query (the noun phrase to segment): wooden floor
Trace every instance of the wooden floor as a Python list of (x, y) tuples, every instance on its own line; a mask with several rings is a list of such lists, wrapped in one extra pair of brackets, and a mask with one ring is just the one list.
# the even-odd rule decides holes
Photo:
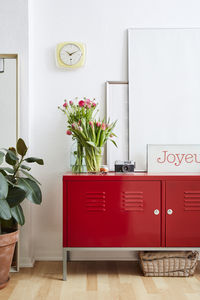
[(200, 266), (198, 266), (195, 277), (186, 278), (153, 278), (143, 277), (137, 262), (68, 262), (68, 281), (62, 281), (62, 267), (61, 262), (36, 262), (35, 268), (22, 268), (19, 273), (12, 273), (10, 281), (8, 286), (0, 291), (0, 300), (48, 300), (130, 300), (156, 300), (160, 299), (165, 300), (200, 300)]

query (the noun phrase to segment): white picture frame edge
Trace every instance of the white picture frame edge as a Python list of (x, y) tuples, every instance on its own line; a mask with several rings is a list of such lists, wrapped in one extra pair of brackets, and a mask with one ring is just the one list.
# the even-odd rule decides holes
[[(109, 95), (109, 89), (110, 85), (127, 85), (128, 88), (128, 81), (107, 81), (105, 82), (106, 94), (106, 106), (105, 104), (106, 112), (106, 118), (110, 117), (109, 116), (109, 111), (110, 113), (109, 106), (109, 99), (108, 101)], [(128, 154), (128, 160), (129, 158), (129, 96), (127, 93), (128, 110), (127, 114), (128, 122), (128, 138), (127, 142)], [(110, 168), (111, 163), (110, 158), (108, 154), (108, 150), (109, 148), (108, 144), (106, 144), (106, 150), (105, 148), (106, 158), (106, 163)], [(128, 94), (128, 89), (127, 92)]]

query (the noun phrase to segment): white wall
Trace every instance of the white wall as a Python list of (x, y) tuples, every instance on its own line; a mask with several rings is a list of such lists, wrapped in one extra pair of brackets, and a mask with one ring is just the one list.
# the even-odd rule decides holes
[[(101, 104), (102, 113), (104, 112), (105, 98), (104, 84), (106, 80), (127, 80), (127, 28), (134, 27), (191, 27), (200, 26), (200, 6), (198, 0), (150, 0), (125, 0), (121, 1), (111, 0), (94, 1), (90, 0), (79, 0), (75, 1), (63, 0), (32, 0), (30, 8), (30, 127), (30, 138), (31, 152), (44, 158), (46, 166), (35, 168), (35, 173), (42, 183), (43, 199), (42, 207), (33, 207), (33, 234), (36, 258), (43, 259), (56, 259), (61, 257), (62, 237), (62, 174), (69, 170), (69, 153), (71, 141), (65, 134), (65, 121), (63, 115), (57, 110), (57, 106), (61, 104), (65, 98), (70, 99), (76, 96), (96, 97)], [(85, 43), (87, 48), (86, 64), (84, 68), (74, 71), (64, 71), (56, 68), (54, 56), (56, 44), (63, 41), (80, 41)]]
[(21, 106), (20, 113), (21, 124), (20, 131), (24, 138), (27, 139), (29, 134), (28, 133), (29, 129), (28, 122), (28, 83), (28, 0), (1, 0), (0, 13), (0, 54), (19, 54), (19, 66), (20, 70), (19, 73), (20, 79), (19, 85)]
[[(20, 118), (20, 127), (19, 125), (20, 136), (25, 139), (26, 143), (29, 144), (29, 86), (28, 79), (29, 77), (28, 70), (28, 5), (28, 0), (0, 0), (0, 54), (19, 54), (19, 90), (20, 112), (19, 110)], [(21, 232), (21, 243), (20, 241), (21, 247), (20, 253), (21, 257), (21, 262), (26, 265), (30, 265), (32, 258), (31, 226), (31, 216), (30, 207), (29, 203), (26, 203), (23, 205), (26, 217), (26, 223)]]

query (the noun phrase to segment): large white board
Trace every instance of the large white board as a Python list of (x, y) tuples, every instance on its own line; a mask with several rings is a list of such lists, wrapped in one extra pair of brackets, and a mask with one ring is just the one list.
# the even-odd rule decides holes
[(200, 29), (128, 29), (129, 53), (129, 122), (130, 126), (129, 130), (130, 158), (136, 161), (137, 169), (146, 170), (146, 144), (200, 144), (200, 41)]

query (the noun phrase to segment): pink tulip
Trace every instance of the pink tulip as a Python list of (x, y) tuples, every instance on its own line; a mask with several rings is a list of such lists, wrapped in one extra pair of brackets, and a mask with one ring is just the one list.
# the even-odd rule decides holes
[(84, 107), (85, 103), (85, 101), (81, 100), (79, 102), (79, 106), (82, 107)]
[(63, 107), (67, 107), (68, 105), (66, 101), (63, 105)]
[(91, 127), (92, 129), (94, 127), (93, 122), (94, 121), (90, 121), (89, 124)]
[(93, 102), (92, 105), (94, 107), (96, 107), (96, 103)]
[(91, 104), (87, 104), (87, 108), (91, 109), (89, 108), (91, 108)]
[(101, 122), (96, 122), (96, 126), (99, 127), (101, 126)]
[(72, 129), (75, 129), (76, 127), (76, 123), (73, 123), (72, 125)]
[(87, 99), (85, 100), (86, 104), (90, 104), (91, 103), (90, 99)]
[(82, 127), (79, 126), (78, 129), (81, 133), (83, 131)]
[(106, 124), (104, 123), (102, 123), (101, 128), (103, 130), (107, 129), (106, 128)]
[(72, 107), (73, 104), (73, 101), (70, 100), (69, 103)]
[(68, 135), (72, 135), (72, 132), (69, 130), (67, 130), (66, 133)]

